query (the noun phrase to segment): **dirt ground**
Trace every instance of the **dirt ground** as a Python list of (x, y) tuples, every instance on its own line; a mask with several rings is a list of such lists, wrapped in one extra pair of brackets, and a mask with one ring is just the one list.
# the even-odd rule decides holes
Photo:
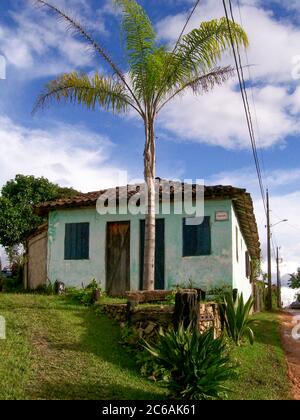
[[(294, 319), (295, 316), (300, 315), (300, 311), (293, 311), (291, 310), (282, 312), (280, 316), (281, 320), (281, 333), (283, 345), (286, 355), (288, 365), (289, 373), (293, 386), (293, 396), (294, 400), (300, 400), (300, 339), (296, 340), (292, 336), (292, 331), (296, 324), (300, 322)], [(298, 334), (300, 333), (300, 329), (298, 329)]]

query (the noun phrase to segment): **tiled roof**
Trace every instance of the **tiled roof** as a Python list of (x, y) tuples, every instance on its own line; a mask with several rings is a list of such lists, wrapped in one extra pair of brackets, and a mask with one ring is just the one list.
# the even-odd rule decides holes
[[(244, 189), (228, 186), (216, 185), (218, 186), (204, 186), (204, 193), (205, 199), (228, 199), (232, 200), (240, 226), (248, 248), (252, 258), (260, 258), (260, 246), (257, 225), (251, 195)], [(45, 215), (54, 210), (84, 207), (90, 207), (95, 206), (100, 195), (104, 194), (108, 195), (117, 193), (117, 199), (128, 197), (128, 199), (139, 191), (139, 186), (120, 187), (80, 194), (71, 198), (59, 199), (42, 203), (35, 207), (35, 212), (40, 215)], [(169, 181), (160, 181), (161, 185), (167, 185)], [(193, 184), (193, 192), (195, 193), (195, 187)], [(171, 187), (171, 200), (173, 191)], [(162, 187), (159, 189), (161, 194)]]

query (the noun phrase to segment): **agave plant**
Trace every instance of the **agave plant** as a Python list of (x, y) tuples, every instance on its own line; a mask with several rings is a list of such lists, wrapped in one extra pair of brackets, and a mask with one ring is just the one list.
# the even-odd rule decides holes
[(224, 302), (220, 306), (221, 312), (228, 335), (234, 342), (238, 346), (240, 345), (244, 337), (248, 338), (251, 345), (253, 345), (254, 341), (254, 333), (250, 326), (254, 322), (250, 317), (251, 311), (253, 307), (254, 302), (251, 296), (246, 303), (244, 303), (243, 294), (239, 295), (234, 299), (231, 293), (226, 293), (224, 297)]
[(210, 329), (201, 335), (196, 329), (191, 327), (185, 328), (181, 324), (176, 331), (171, 329), (166, 332), (160, 331), (160, 335), (158, 343), (154, 346), (144, 341), (144, 347), (152, 356), (155, 360), (156, 365), (161, 369), (169, 373), (164, 379), (173, 396), (182, 399), (187, 399), (200, 400), (221, 398), (226, 395), (227, 387), (223, 384), (234, 375), (234, 368), (230, 361), (225, 344), (222, 337), (214, 339), (213, 329)]

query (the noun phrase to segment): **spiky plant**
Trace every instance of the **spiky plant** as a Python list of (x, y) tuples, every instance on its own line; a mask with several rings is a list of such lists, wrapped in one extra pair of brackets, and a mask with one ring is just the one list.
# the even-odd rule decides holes
[(253, 298), (251, 296), (246, 303), (244, 303), (243, 294), (238, 295), (235, 300), (231, 293), (226, 293), (224, 297), (224, 302), (220, 305), (221, 313), (222, 313), (226, 329), (228, 335), (234, 342), (238, 346), (240, 345), (244, 337), (248, 338), (250, 344), (254, 344), (254, 333), (250, 325), (254, 322), (253, 319), (250, 319), (250, 315), (254, 304)]
[(121, 70), (102, 45), (85, 30), (82, 25), (57, 7), (45, 0), (36, 0), (38, 4), (47, 7), (54, 13), (67, 22), (68, 26), (96, 52), (100, 59), (106, 63), (111, 71), (110, 77), (97, 71), (92, 75), (74, 72), (65, 74), (48, 83), (36, 102), (35, 111), (54, 100), (58, 102), (64, 101), (83, 105), (92, 110), (100, 108), (119, 114), (124, 113), (131, 109), (135, 111), (142, 120), (145, 128), (144, 175), (147, 191), (143, 285), (145, 290), (154, 290), (155, 232), (155, 169), (156, 163), (155, 122), (160, 111), (173, 99), (189, 90), (196, 94), (203, 93), (224, 82), (233, 74), (232, 67), (222, 67), (217, 64), (224, 52), (230, 50), (232, 40), (237, 44), (247, 47), (248, 43), (247, 35), (239, 25), (223, 18), (200, 23), (199, 27), (185, 35), (181, 34), (172, 52), (158, 41), (154, 28), (144, 9), (134, 0), (113, 0), (122, 9), (122, 28), (127, 55), (128, 68)]
[(166, 373), (164, 379), (173, 396), (177, 398), (199, 400), (222, 398), (228, 389), (224, 383), (234, 375), (234, 368), (231, 362), (222, 337), (215, 339), (213, 329), (208, 330), (201, 335), (196, 329), (191, 326), (185, 329), (182, 324), (177, 330), (171, 329), (166, 332), (161, 331), (157, 344), (152, 345), (145, 342), (144, 346), (154, 359), (156, 366)]

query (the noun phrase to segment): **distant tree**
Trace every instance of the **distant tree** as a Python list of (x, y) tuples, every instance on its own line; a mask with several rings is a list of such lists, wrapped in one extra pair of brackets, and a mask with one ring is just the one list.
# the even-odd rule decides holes
[(64, 197), (71, 197), (78, 193), (78, 192), (71, 188), (61, 188), (59, 185), (52, 183), (47, 179), (43, 177), (39, 178), (32, 176), (16, 175), (15, 179), (8, 181), (2, 188), (0, 199), (0, 244), (7, 249), (13, 249), (16, 245), (24, 244), (27, 237), (34, 229), (45, 220), (34, 213), (34, 206), (41, 202)]
[(290, 274), (289, 287), (293, 289), (297, 289), (300, 288), (300, 268), (298, 268), (297, 272), (293, 274)]

